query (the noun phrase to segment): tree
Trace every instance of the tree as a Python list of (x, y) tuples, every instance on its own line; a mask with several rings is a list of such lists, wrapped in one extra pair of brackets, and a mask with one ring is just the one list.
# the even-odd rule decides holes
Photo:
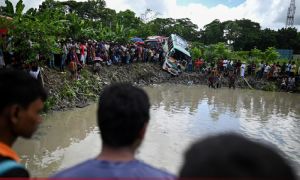
[(238, 51), (241, 49), (245, 51), (249, 51), (254, 48), (254, 47), (259, 39), (259, 34), (261, 30), (261, 28), (260, 24), (247, 19), (243, 19), (241, 20), (236, 20), (237, 25), (240, 27), (238, 38), (236, 40), (233, 44), (234, 49), (237, 51)]
[(190, 49), (191, 56), (192, 54), (192, 58), (195, 62), (196, 60), (197, 62), (198, 58), (199, 60), (202, 55), (201, 51), (196, 47), (192, 49)]
[(14, 8), (12, 4), (9, 0), (5, 0), (6, 7), (4, 8), (3, 9), (3, 15), (11, 17), (20, 16), (22, 13), (25, 7), (24, 3), (23, 5), (23, 0), (19, 0), (17, 4), (16, 5), (16, 10), (14, 10)]
[(266, 51), (265, 53), (266, 57), (266, 61), (270, 63), (275, 61), (276, 60), (280, 57), (280, 55), (277, 51), (276, 53), (276, 48), (274, 47), (269, 47)]
[(42, 12), (43, 12), (47, 9), (49, 9), (53, 11), (58, 10), (60, 4), (54, 0), (46, 0), (40, 5), (39, 6), (39, 11)]
[(29, 61), (34, 61), (36, 56), (39, 54), (43, 54), (45, 57), (49, 58), (48, 52), (56, 53), (60, 53), (61, 51), (60, 47), (56, 43), (57, 39), (63, 40), (64, 38), (57, 37), (57, 35), (61, 34), (69, 28), (63, 26), (63, 22), (59, 18), (59, 11), (55, 12), (53, 18), (51, 17), (52, 11), (48, 9), (45, 10), (43, 14), (37, 15), (33, 18), (28, 18), (28, 14), (21, 14), (21, 10), (24, 6), (21, 1), (18, 2), (16, 14), (11, 22), (14, 28), (9, 29), (8, 34), (10, 37), (14, 37), (10, 40), (6, 39), (0, 43), (11, 43), (11, 47), (8, 50), (17, 54), (20, 54), (22, 59)]
[(208, 46), (207, 49), (204, 54), (205, 60), (210, 61), (212, 61), (216, 56), (217, 58), (217, 53), (216, 55), (215, 51), (217, 47), (217, 46), (216, 44), (212, 44)]
[(117, 22), (126, 27), (130, 27), (131, 28), (136, 27), (136, 21), (135, 14), (134, 12), (130, 10), (125, 10), (127, 11), (120, 11), (117, 15)]
[(124, 26), (122, 25), (117, 24), (116, 27), (116, 31), (114, 41), (117, 42), (127, 44), (129, 44), (135, 36), (136, 32), (136, 30), (129, 28), (124, 28)]
[(224, 32), (225, 30), (225, 36), (228, 44), (230, 45), (234, 43), (239, 36), (240, 34), (240, 28), (236, 22), (232, 21), (227, 21), (229, 22), (225, 22), (225, 27)]
[(82, 1), (75, 1), (73, 0), (65, 1), (45, 0), (39, 7), (39, 11), (42, 12), (46, 10), (44, 9), (57, 10), (63, 10), (66, 14), (77, 12), (78, 17), (80, 17), (87, 20), (93, 21), (97, 20), (101, 20), (105, 15), (103, 12), (105, 8), (106, 4), (105, 0), (91, 0), (80, 2)]
[(256, 49), (252, 49), (251, 52), (251, 56), (253, 57), (257, 57), (255, 58), (261, 57), (261, 50)]
[(103, 12), (104, 16), (102, 16), (100, 22), (104, 25), (102, 26), (107, 26), (111, 28), (114, 27), (111, 25), (115, 25), (117, 22), (117, 15), (116, 11), (108, 8), (104, 8)]
[(160, 15), (162, 15), (158, 12), (154, 12), (149, 8), (147, 8), (145, 12), (140, 15), (140, 18), (142, 22), (146, 24), (147, 23), (155, 19)]
[(269, 47), (278, 47), (278, 44), (276, 39), (277, 33), (277, 31), (269, 29), (270, 28), (266, 28), (266, 29), (260, 31), (259, 35), (259, 39), (257, 41), (255, 47), (256, 45), (257, 49), (264, 51), (265, 50)]
[(229, 56), (231, 52), (230, 51), (226, 49), (226, 47), (225, 43), (218, 43), (214, 52), (215, 52), (219, 59), (227, 59)]
[[(290, 49), (299, 50), (299, 40), (297, 30), (296, 28), (281, 28), (283, 29), (279, 29), (277, 34), (276, 35), (276, 39), (278, 44), (278, 48), (281, 49)], [(273, 44), (272, 47), (274, 46)]]
[(207, 44), (216, 44), (220, 42), (224, 42), (224, 38), (223, 27), (219, 19), (215, 20), (211, 23), (204, 26), (205, 30), (205, 33), (207, 37)]

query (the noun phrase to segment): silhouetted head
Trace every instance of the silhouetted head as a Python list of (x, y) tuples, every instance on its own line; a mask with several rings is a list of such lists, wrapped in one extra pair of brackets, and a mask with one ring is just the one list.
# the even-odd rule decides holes
[(13, 137), (15, 138), (19, 136), (26, 138), (30, 138), (33, 134), (42, 120), (40, 113), (44, 108), (44, 103), (47, 97), (47, 95), (44, 89), (40, 83), (34, 78), (27, 73), (18, 70), (2, 69), (0, 71), (0, 92), (1, 96), (0, 107), (0, 131), (6, 135), (5, 137)]
[(285, 160), (274, 150), (266, 146), (249, 140), (241, 136), (233, 134), (225, 134), (207, 138), (192, 145), (185, 155), (185, 162), (180, 172), (180, 178), (198, 178), (221, 179), (219, 178), (228, 179), (232, 178), (234, 179), (243, 178), (247, 179), (252, 178), (261, 179), (265, 179), (296, 180), (296, 177), (292, 169)]
[(101, 133), (103, 144), (114, 148), (129, 147), (137, 148), (141, 143), (143, 139), (150, 117), (149, 111), (150, 105), (148, 97), (144, 90), (138, 88), (126, 83), (119, 84), (115, 84), (105, 88), (101, 95), (98, 111), (98, 122)]

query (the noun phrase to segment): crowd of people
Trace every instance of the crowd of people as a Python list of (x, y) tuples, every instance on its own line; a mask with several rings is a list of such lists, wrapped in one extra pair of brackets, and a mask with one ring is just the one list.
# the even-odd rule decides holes
[[(196, 72), (205, 74), (209, 75), (208, 81), (209, 83), (209, 87), (215, 87), (214, 84), (217, 84), (217, 88), (221, 88), (222, 79), (228, 76), (229, 80), (229, 88), (235, 88), (235, 77), (253, 77), (257, 79), (265, 78), (268, 80), (276, 80), (281, 79), (281, 84), (280, 89), (286, 90), (291, 90), (295, 89), (296, 85), (296, 77), (300, 75), (300, 67), (297, 69), (296, 63), (291, 61), (280, 64), (279, 62), (272, 64), (265, 63), (262, 61), (258, 65), (253, 62), (251, 62), (246, 65), (246, 63), (240, 60), (236, 61), (226, 60), (219, 60), (216, 62), (213, 60), (210, 64), (206, 64), (202, 59), (200, 59), (194, 63)], [(190, 59), (189, 66), (190, 73), (193, 69), (193, 63)]]
[[(7, 51), (10, 46), (3, 45), (0, 49), (0, 68), (11, 68), (20, 69), (29, 72), (35, 77), (40, 73), (41, 77), (46, 77), (45, 72), (42, 67), (42, 65), (51, 68), (55, 68), (56, 65), (60, 67), (59, 70), (62, 74), (66, 74), (65, 68), (69, 65), (70, 75), (74, 81), (79, 72), (87, 66), (92, 66), (95, 72), (99, 72), (102, 66), (120, 65), (124, 65), (129, 63), (138, 62), (138, 61), (148, 63), (154, 62), (157, 63), (162, 61), (164, 54), (162, 47), (152, 47), (142, 44), (129, 44), (113, 43), (101, 41), (89, 40), (82, 39), (76, 40), (69, 39), (69, 40), (62, 42), (57, 41), (53, 46), (61, 49), (61, 53), (58, 54), (50, 52), (46, 55), (40, 54), (36, 56), (35, 60), (30, 63), (23, 57), (20, 54)], [(5, 38), (5, 34), (2, 34), (2, 38)]]
[[(101, 133), (100, 134), (102, 141), (102, 149), (98, 156), (87, 161), (58, 173), (51, 177), (55, 178), (151, 178), (176, 179), (175, 175), (153, 167), (135, 158), (136, 151), (143, 142), (150, 119), (150, 104), (148, 96), (145, 91), (129, 84), (115, 84), (105, 88), (101, 95), (97, 112), (97, 122)], [(258, 143), (236, 134), (222, 134), (216, 136), (208, 137), (195, 143), (189, 148), (184, 157), (184, 162), (178, 174), (180, 178), (214, 179), (218, 178), (227, 179), (273, 179), (296, 180), (297, 177), (292, 167), (277, 151), (265, 145)], [(0, 71), (0, 94), (6, 95), (1, 98), (0, 105), (0, 177), (29, 177), (29, 172), (20, 164), (20, 160), (17, 154), (13, 151), (12, 146), (18, 137), (30, 138), (33, 134), (42, 120), (40, 113), (43, 110), (47, 95), (44, 89), (38, 81), (27, 73), (20, 71), (5, 69)]]

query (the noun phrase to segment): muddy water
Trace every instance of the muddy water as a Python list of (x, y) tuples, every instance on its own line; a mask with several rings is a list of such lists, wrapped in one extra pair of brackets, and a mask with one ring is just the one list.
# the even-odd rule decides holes
[[(137, 153), (138, 158), (157, 167), (176, 174), (182, 162), (182, 155), (192, 142), (200, 138), (220, 133), (229, 132), (238, 132), (250, 138), (280, 149), (282, 154), (290, 161), (298, 173), (300, 172), (300, 96), (295, 94), (262, 92), (263, 91), (235, 90), (229, 90), (226, 88), (218, 90), (211, 90), (204, 86), (197, 86), (193, 87), (166, 85), (162, 86), (145, 88), (151, 99), (151, 121), (147, 133), (145, 141)], [(46, 177), (58, 171), (94, 157), (99, 153), (101, 146), (99, 135), (99, 131), (96, 124), (96, 105), (92, 105), (84, 109), (78, 109), (67, 112), (57, 112), (46, 117), (32, 140), (27, 140), (19, 139), (14, 148), (21, 157), (21, 161), (30, 171), (32, 176), (41, 177)]]

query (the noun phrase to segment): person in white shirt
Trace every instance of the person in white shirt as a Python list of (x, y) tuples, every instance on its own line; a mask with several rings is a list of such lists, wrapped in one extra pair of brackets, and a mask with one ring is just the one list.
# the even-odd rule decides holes
[(265, 66), (263, 61), (262, 60), (258, 67), (258, 71), (256, 72), (260, 73), (260, 78), (263, 78), (263, 75)]
[(270, 65), (269, 67), (268, 63), (266, 63), (266, 66), (264, 70), (264, 77), (267, 77), (269, 69), (270, 69)]
[(36, 79), (37, 79), (38, 75), (40, 72), (40, 67), (34, 66), (32, 66), (32, 69), (29, 73), (30, 75)]
[(293, 90), (295, 81), (295, 78), (290, 77), (288, 80), (288, 85), (287, 89), (289, 90)]
[(224, 69), (223, 67), (224, 71), (226, 66), (227, 67), (228, 60), (223, 60), (223, 65)]
[(245, 76), (245, 70), (246, 66), (244, 61), (241, 67), (241, 71), (240, 76), (243, 77)]

